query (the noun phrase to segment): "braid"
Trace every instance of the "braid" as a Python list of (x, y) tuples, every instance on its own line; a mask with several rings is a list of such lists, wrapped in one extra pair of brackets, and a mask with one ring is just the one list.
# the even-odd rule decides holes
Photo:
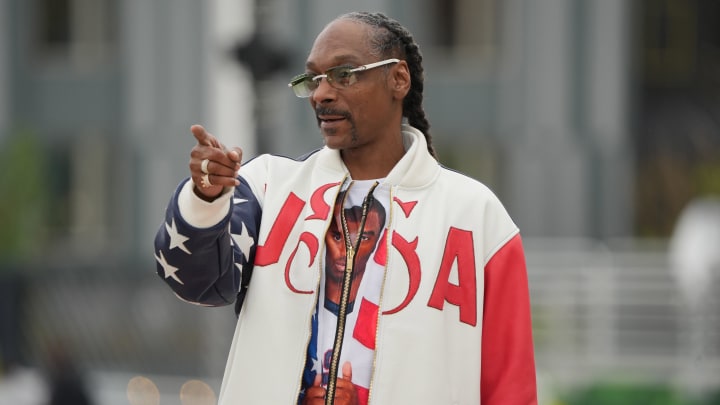
[(406, 60), (411, 76), (411, 87), (403, 102), (403, 114), (407, 119), (409, 124), (422, 132), (425, 137), (429, 153), (437, 159), (435, 151), (431, 141), (430, 126), (422, 106), (424, 85), (424, 70), (422, 64), (422, 54), (411, 33), (397, 21), (381, 13), (357, 12), (352, 12), (338, 17), (360, 22), (375, 28), (370, 41), (374, 51), (378, 56), (389, 57), (395, 57)]

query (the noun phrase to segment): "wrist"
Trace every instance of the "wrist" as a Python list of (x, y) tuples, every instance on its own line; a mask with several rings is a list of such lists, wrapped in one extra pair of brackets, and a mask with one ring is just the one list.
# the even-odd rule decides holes
[(217, 186), (222, 189), (220, 196), (214, 197), (211, 193), (209, 196), (201, 193), (209, 191), (207, 189), (195, 190), (195, 185), (190, 178), (182, 186), (177, 194), (176, 202), (181, 218), (190, 226), (203, 229), (215, 226), (224, 220), (228, 215), (231, 208), (231, 203), (233, 195), (233, 191), (230, 187), (225, 188)]
[(202, 192), (195, 184), (192, 189), (194, 194), (199, 198), (207, 202), (212, 202), (214, 201), (223, 194), (223, 187), (218, 187), (219, 189), (216, 195), (207, 195)]

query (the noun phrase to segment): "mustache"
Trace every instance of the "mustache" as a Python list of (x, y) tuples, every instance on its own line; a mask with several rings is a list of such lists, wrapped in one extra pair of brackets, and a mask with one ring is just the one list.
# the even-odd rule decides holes
[(334, 109), (329, 107), (319, 107), (315, 109), (316, 117), (319, 121), (319, 116), (321, 115), (325, 115), (340, 116), (344, 118), (349, 119), (351, 118), (351, 114), (349, 112), (341, 110)]

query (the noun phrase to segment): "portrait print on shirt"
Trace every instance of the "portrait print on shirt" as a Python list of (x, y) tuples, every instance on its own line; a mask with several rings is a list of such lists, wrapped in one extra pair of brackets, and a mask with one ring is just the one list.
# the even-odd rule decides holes
[(354, 181), (344, 185), (335, 202), (331, 221), (325, 237), (325, 251), (322, 278), (317, 317), (313, 317), (313, 336), (308, 352), (308, 362), (306, 372), (306, 381), (311, 382), (316, 374), (322, 374), (322, 384), (326, 386), (336, 326), (347, 254), (343, 222), (344, 218), (352, 246), (357, 248), (347, 311), (347, 321), (340, 364), (349, 361), (353, 367), (353, 382), (357, 389), (360, 402), (364, 404), (367, 398), (375, 346), (375, 333), (377, 322), (378, 302), (384, 274), (384, 259), (374, 257), (379, 247), (384, 242), (388, 208), (382, 204), (389, 200), (389, 189), (381, 184), (373, 190), (373, 197), (368, 205), (363, 232), (359, 234), (362, 219), (363, 203), (375, 181)]

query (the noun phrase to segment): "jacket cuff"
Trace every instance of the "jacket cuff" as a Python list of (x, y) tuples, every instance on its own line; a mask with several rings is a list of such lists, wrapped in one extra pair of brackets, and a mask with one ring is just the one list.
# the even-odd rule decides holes
[(177, 200), (178, 207), (181, 217), (186, 221), (188, 225), (198, 228), (210, 228), (221, 222), (228, 214), (230, 207), (230, 201), (233, 194), (230, 187), (225, 188), (222, 193), (218, 198), (211, 202), (204, 201), (195, 194), (193, 190), (194, 184), (191, 180), (187, 180), (178, 193)]

